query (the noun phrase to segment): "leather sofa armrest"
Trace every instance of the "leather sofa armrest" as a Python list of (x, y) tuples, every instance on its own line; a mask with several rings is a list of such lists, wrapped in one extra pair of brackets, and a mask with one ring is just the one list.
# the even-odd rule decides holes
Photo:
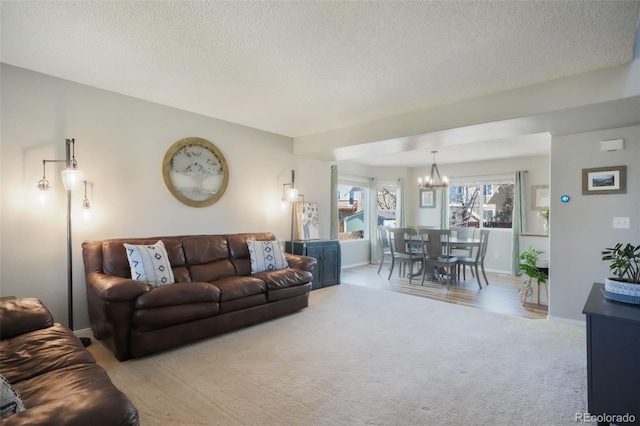
[(307, 271), (313, 273), (314, 266), (317, 264), (317, 260), (315, 258), (306, 256), (298, 255), (287, 253), (285, 253), (286, 260), (291, 268)]
[(33, 298), (19, 298), (15, 299), (7, 299), (0, 301), (0, 339), (4, 339), (8, 338), (32, 331), (47, 328), (52, 326), (54, 322), (52, 315), (45, 305), (40, 300)]
[(92, 272), (87, 274), (87, 285), (92, 287), (101, 300), (109, 302), (114, 302), (133, 301), (139, 296), (151, 290), (147, 283), (126, 278), (106, 274), (98, 272)]

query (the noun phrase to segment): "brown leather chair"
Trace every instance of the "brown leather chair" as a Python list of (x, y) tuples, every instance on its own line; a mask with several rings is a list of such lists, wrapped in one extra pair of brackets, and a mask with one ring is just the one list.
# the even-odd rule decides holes
[(106, 372), (95, 360), (69, 328), (54, 322), (50, 312), (39, 300), (32, 298), (4, 299), (0, 301), (0, 372), (23, 399), (25, 409), (0, 420), (3, 426), (20, 425), (110, 426), (114, 425), (131, 426), (139, 424), (138, 411), (128, 398), (114, 386)]

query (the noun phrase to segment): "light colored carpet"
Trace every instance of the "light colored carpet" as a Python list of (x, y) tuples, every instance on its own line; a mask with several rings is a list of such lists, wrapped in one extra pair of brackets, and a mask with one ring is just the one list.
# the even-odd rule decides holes
[(117, 386), (129, 396), (140, 412), (142, 425), (545, 425), (575, 425), (575, 414), (587, 410), (585, 330), (582, 326), (551, 321), (515, 318), (413, 296), (345, 284), (311, 292), (310, 307), (295, 314), (159, 354), (120, 363), (96, 340), (89, 348)]

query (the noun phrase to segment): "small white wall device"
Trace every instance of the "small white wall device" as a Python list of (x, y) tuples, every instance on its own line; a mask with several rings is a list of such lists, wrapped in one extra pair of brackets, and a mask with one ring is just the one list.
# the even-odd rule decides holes
[(601, 141), (601, 151), (604, 152), (608, 152), (624, 150), (624, 139), (614, 139), (610, 140), (607, 140)]

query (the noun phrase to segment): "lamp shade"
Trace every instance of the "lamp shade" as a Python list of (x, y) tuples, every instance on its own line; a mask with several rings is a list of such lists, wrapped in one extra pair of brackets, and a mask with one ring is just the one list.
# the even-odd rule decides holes
[(298, 196), (298, 191), (297, 189), (292, 187), (293, 188), (289, 188), (287, 192), (287, 201), (291, 202), (295, 202), (297, 200)]
[(61, 172), (62, 178), (63, 183), (66, 190), (73, 190), (77, 189), (84, 180), (84, 172), (76, 169), (66, 169)]

